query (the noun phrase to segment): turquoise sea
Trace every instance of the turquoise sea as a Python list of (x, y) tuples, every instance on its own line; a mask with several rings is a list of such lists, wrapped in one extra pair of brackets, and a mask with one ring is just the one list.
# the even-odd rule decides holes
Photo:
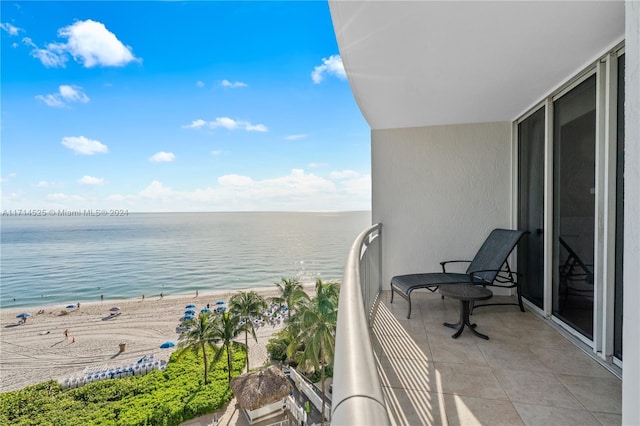
[(109, 300), (139, 297), (190, 293), (196, 291), (238, 290), (248, 288), (272, 286), (283, 277), (294, 277), (305, 283), (314, 282), (318, 278), (328, 281), (340, 281), (348, 251), (356, 236), (371, 223), (371, 212), (306, 213), (290, 212), (242, 212), (238, 213), (130, 213), (125, 216), (107, 216), (37, 217), (33, 216), (1, 217), (0, 308), (49, 305), (90, 301)]

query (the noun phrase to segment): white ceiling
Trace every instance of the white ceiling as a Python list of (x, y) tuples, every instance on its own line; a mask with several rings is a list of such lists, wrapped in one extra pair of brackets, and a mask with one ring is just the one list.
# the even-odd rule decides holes
[(414, 127), (447, 124), (513, 120), (624, 38), (624, 1), (513, 2), (493, 1), (351, 1), (329, 0), (333, 23), (341, 55), (354, 96), (371, 129)]

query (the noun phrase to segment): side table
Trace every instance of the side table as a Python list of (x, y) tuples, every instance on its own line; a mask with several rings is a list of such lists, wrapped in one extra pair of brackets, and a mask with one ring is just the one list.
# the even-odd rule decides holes
[(442, 295), (450, 298), (460, 300), (461, 303), (459, 323), (445, 323), (442, 325), (452, 328), (457, 328), (457, 332), (451, 336), (454, 338), (458, 338), (464, 329), (465, 325), (469, 327), (473, 334), (488, 341), (489, 337), (475, 330), (476, 324), (471, 324), (469, 319), (470, 311), (470, 303), (475, 301), (486, 300), (492, 298), (493, 294), (490, 290), (479, 285), (467, 284), (460, 284), (458, 285), (445, 285), (440, 287), (439, 290)]

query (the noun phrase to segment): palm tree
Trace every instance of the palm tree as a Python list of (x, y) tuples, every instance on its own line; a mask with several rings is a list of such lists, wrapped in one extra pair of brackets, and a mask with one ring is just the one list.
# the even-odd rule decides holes
[(250, 291), (248, 292), (241, 292), (231, 297), (229, 310), (233, 315), (237, 316), (240, 320), (244, 319), (246, 321), (243, 325), (245, 336), (245, 345), (247, 352), (247, 356), (246, 371), (249, 372), (249, 360), (248, 337), (249, 332), (257, 343), (257, 339), (254, 325), (251, 317), (264, 317), (263, 311), (267, 309), (267, 304), (264, 298), (256, 293), (255, 291)]
[(294, 357), (300, 367), (308, 372), (313, 372), (320, 368), (321, 376), (322, 406), (322, 424), (324, 424), (324, 414), (326, 403), (325, 380), (325, 367), (333, 362), (334, 353), (339, 291), (339, 285), (335, 283), (323, 283), (319, 278), (316, 283), (316, 296), (308, 302), (300, 304), (290, 324), (292, 340), (288, 348), (288, 355)]
[(239, 323), (239, 317), (228, 312), (224, 312), (221, 316), (215, 316), (211, 328), (211, 337), (213, 341), (221, 345), (215, 347), (214, 358), (211, 364), (214, 364), (220, 360), (225, 349), (227, 354), (228, 380), (231, 381), (232, 361), (231, 354), (232, 340), (238, 336), (245, 328)]
[(185, 325), (189, 326), (188, 330), (181, 333), (179, 340), (179, 347), (192, 349), (196, 356), (200, 349), (202, 352), (204, 367), (204, 385), (208, 384), (208, 375), (207, 348), (215, 351), (214, 344), (218, 341), (214, 333), (214, 323), (210, 314), (205, 313), (201, 313), (196, 319), (185, 321)]
[(285, 279), (287, 278), (282, 278), (280, 282), (275, 284), (280, 290), (281, 296), (272, 298), (272, 301), (280, 305), (278, 311), (282, 311), (284, 303), (288, 306), (287, 319), (290, 320), (292, 311), (297, 304), (304, 300), (308, 300), (308, 296), (303, 287), (297, 279), (293, 278)]

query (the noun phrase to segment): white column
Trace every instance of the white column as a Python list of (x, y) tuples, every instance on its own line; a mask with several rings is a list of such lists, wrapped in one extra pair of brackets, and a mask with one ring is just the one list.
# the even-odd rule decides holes
[(640, 425), (640, 407), (638, 396), (640, 392), (640, 241), (640, 1), (627, 1), (625, 7), (625, 53), (625, 195), (624, 220), (625, 226), (624, 249), (624, 283), (623, 364), (623, 390), (622, 425)]

